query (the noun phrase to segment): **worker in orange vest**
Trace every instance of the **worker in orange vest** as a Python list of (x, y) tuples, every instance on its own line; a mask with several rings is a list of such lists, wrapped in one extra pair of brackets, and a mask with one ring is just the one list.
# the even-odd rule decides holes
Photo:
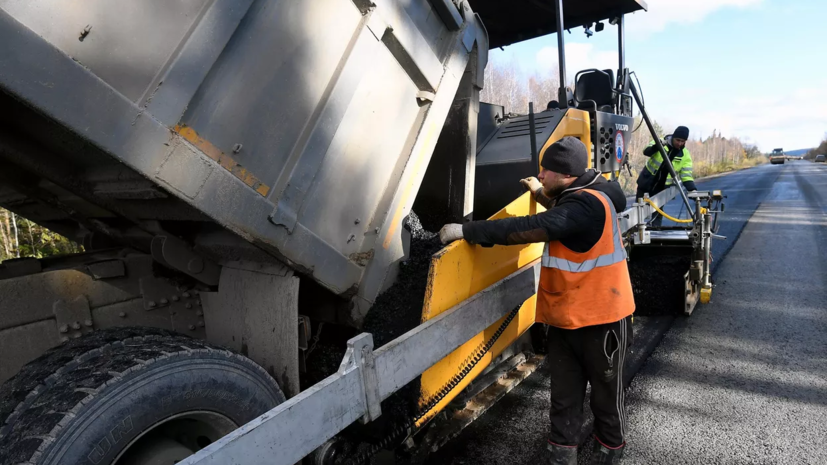
[(536, 215), (488, 221), (475, 221), (464, 224), (447, 224), (440, 232), (440, 239), (446, 244), (459, 239), (485, 246), (544, 242), (545, 246), (541, 261), (540, 283), (537, 294), (536, 321), (548, 325), (548, 363), (551, 373), (551, 427), (548, 443), (548, 464), (577, 464), (577, 453), (583, 421), (583, 407), (587, 381), (591, 386), (590, 406), (594, 415), (594, 442), (590, 464), (619, 464), (626, 442), (623, 372), (626, 356), (632, 340), (631, 316), (635, 307), (624, 247), (618, 225), (616, 213), (625, 209), (626, 199), (618, 183), (608, 181), (596, 171), (588, 169), (588, 150), (578, 138), (565, 137), (542, 149), (540, 178), (528, 178), (521, 181), (548, 210)]

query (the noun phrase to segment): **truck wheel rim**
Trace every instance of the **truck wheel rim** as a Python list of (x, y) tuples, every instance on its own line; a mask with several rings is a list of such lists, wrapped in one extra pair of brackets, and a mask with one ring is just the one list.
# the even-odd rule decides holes
[(113, 465), (128, 465), (151, 464), (156, 465), (175, 464), (212, 443), (237, 428), (237, 424), (222, 414), (206, 411), (193, 411), (179, 414), (165, 419), (156, 423), (144, 431), (124, 448), (115, 460)]

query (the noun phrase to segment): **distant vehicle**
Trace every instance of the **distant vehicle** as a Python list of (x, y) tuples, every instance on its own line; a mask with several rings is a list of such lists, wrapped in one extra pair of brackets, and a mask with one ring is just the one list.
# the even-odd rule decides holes
[(782, 148), (775, 148), (770, 155), (769, 159), (771, 164), (784, 164), (786, 157)]
[(824, 156), (826, 155), (821, 154), (816, 156), (814, 162), (817, 163), (825, 163), (827, 157)]

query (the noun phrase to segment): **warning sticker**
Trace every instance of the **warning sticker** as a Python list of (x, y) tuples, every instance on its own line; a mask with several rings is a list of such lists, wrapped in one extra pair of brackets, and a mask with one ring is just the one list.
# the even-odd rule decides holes
[(625, 151), (625, 143), (622, 131), (621, 133), (619, 130), (615, 135), (615, 155), (618, 162), (622, 162)]

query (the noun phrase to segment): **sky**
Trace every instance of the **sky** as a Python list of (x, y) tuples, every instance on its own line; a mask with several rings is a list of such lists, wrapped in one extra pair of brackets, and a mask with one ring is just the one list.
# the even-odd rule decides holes
[[(727, 137), (736, 136), (766, 152), (778, 147), (790, 150), (817, 146), (827, 133), (827, 32), (820, 27), (827, 19), (827, 0), (647, 0), (649, 10), (627, 15), (626, 54), (627, 66), (638, 75), (648, 113), (669, 132), (679, 125), (689, 126), (692, 139), (707, 137), (715, 130)], [(578, 70), (588, 68), (617, 69), (617, 27), (605, 23), (605, 29), (588, 39), (581, 27), (565, 34), (567, 71), (570, 81)], [(525, 74), (554, 72), (557, 62), (557, 39), (555, 34), (490, 51), (489, 62), (504, 64), (516, 63)]]

